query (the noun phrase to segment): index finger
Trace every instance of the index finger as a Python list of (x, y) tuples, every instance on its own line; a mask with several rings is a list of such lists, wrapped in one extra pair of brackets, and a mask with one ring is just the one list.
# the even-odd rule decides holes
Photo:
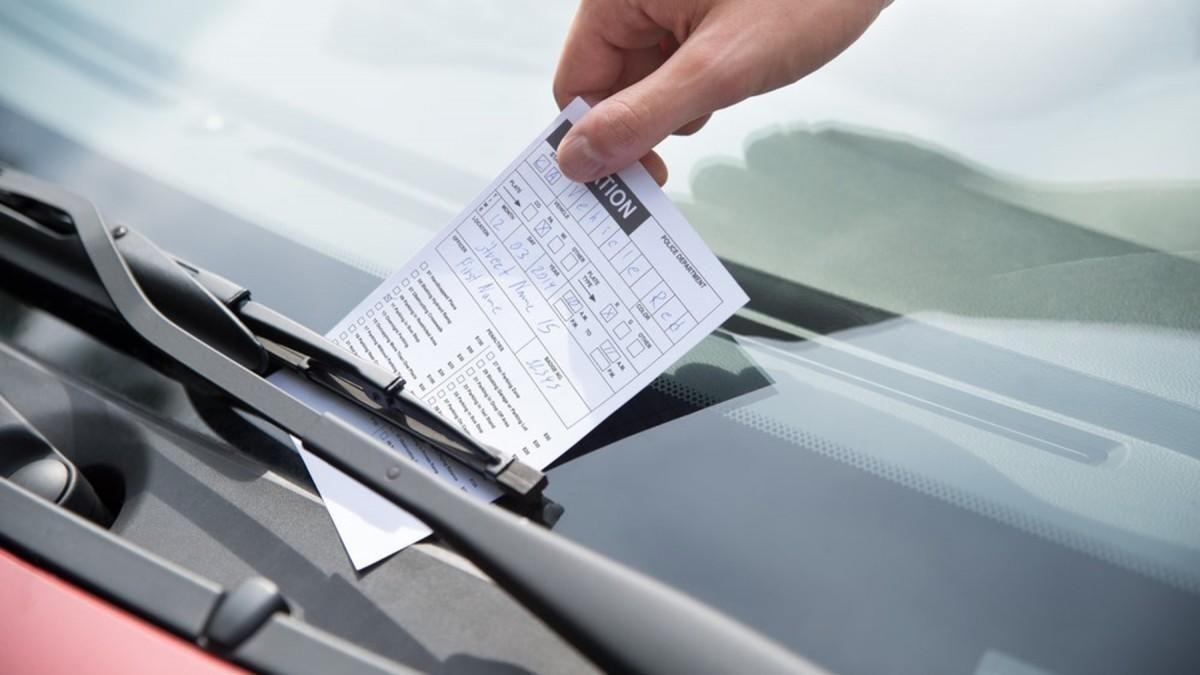
[(578, 96), (597, 98), (612, 87), (620, 75), (622, 65), (620, 51), (600, 37), (599, 32), (589, 25), (582, 7), (573, 20), (557, 66), (553, 87), (554, 96), (559, 107), (563, 108)]
[(622, 11), (606, 4), (601, 12), (594, 3), (582, 2), (572, 22), (556, 71), (553, 90), (557, 104), (561, 109), (576, 97), (584, 97), (591, 105), (615, 92), (619, 88), (627, 67), (626, 60), (630, 52), (657, 45), (665, 31), (649, 22), (642, 16), (622, 16)]

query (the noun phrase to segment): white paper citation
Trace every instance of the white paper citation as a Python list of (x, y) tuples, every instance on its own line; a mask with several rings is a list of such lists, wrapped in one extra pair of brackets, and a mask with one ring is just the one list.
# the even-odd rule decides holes
[[(335, 344), (404, 377), (409, 392), (477, 438), (542, 470), (741, 307), (747, 296), (640, 164), (587, 184), (572, 182), (558, 170), (555, 148), (588, 107), (581, 99), (568, 106), (475, 200), (404, 267), (373, 291), (327, 335)], [(430, 534), (425, 525), (301, 448), (301, 453), (355, 567), (361, 569)], [(418, 464), (480, 499), (494, 499), (500, 492), (475, 472), (422, 442), (294, 376), (282, 374), (275, 380), (317, 409), (332, 411), (403, 453)]]

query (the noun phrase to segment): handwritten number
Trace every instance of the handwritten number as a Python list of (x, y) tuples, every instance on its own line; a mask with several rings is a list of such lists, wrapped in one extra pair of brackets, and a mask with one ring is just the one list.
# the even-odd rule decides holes
[(543, 357), (534, 359), (526, 360), (526, 365), (530, 370), (540, 386), (546, 389), (558, 389), (560, 386), (554, 374)]
[(522, 260), (529, 256), (529, 251), (526, 247), (524, 241), (515, 241), (509, 245), (510, 250), (514, 252), (518, 260)]

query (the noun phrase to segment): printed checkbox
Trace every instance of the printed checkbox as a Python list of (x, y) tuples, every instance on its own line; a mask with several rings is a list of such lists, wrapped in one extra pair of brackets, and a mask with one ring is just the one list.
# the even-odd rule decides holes
[(610, 340), (606, 340), (600, 344), (600, 348), (609, 360), (614, 362), (619, 361), (621, 357), (620, 353)]
[(575, 268), (578, 265), (579, 261), (576, 255), (573, 253), (564, 258), (560, 263), (564, 271), (569, 272)]
[(544, 238), (551, 232), (551, 225), (548, 219), (540, 222), (534, 226), (534, 233), (540, 238)]
[(600, 247), (602, 253), (610, 260), (615, 259), (619, 254), (629, 243), (629, 238), (623, 231), (618, 230), (603, 243)]
[(606, 217), (599, 226), (592, 230), (589, 234), (589, 237), (598, 247), (615, 233), (619, 231), (619, 228), (615, 222)]
[(357, 325), (352, 325), (348, 328), (351, 333), (355, 333), (357, 329)]
[(652, 289), (642, 298), (644, 306), (651, 312), (656, 312), (675, 297), (669, 285), (664, 282), (660, 282), (657, 286)]
[(347, 332), (346, 331), (342, 331), (339, 335), (340, 339), (344, 340), (348, 338)]
[(610, 362), (601, 349), (598, 347), (591, 350), (590, 355), (593, 362), (597, 368), (603, 370), (609, 366)]
[(567, 305), (568, 314), (582, 310), (582, 304), (577, 295), (573, 291), (569, 290), (564, 292), (560, 300)]
[(409, 285), (409, 279), (406, 278), (401, 281), (401, 286), (406, 287)]
[(605, 210), (598, 205), (590, 211), (580, 222), (581, 227), (590, 234), (597, 226), (604, 222), (606, 215)]
[(453, 391), (456, 387), (456, 383), (452, 382), (447, 384), (447, 388), (449, 391)]
[[(377, 302), (374, 307), (375, 310), (382, 310), (383, 306), (383, 302), (381, 301), (382, 302)], [(386, 295), (385, 298), (386, 300)]]
[(528, 205), (523, 209), (522, 214), (525, 220), (528, 221), (532, 220), (537, 214), (537, 208), (532, 205)]
[(431, 406), (436, 404), (436, 398), (433, 396), (429, 396), (426, 400), (427, 404), (431, 405)]
[(582, 220), (594, 209), (598, 207), (598, 203), (595, 198), (588, 194), (582, 197), (572, 205), (571, 209), (576, 220)]
[(649, 269), (649, 264), (644, 256), (638, 256), (636, 259), (621, 270), (621, 275), (625, 282), (631, 285), (644, 276)]
[(400, 294), (401, 292), (401, 286), (397, 286), (393, 288), (393, 293), (396, 294)]
[(466, 378), (466, 376), (462, 374), (459, 374), (456, 379), (456, 381), (460, 384), (465, 382)]
[(481, 368), (485, 367), (485, 360), (481, 359), (476, 361), (476, 367)]
[(564, 240), (560, 237), (554, 237), (547, 242), (548, 247), (552, 253), (556, 253), (560, 251), (564, 245)]
[(360, 316), (357, 320), (357, 324), (361, 326), (365, 324), (365, 318)]
[(582, 197), (584, 197), (586, 192), (586, 188), (584, 184), (578, 183), (572, 183), (570, 187), (565, 191), (560, 200), (563, 205), (570, 206)]
[(624, 339), (629, 333), (631, 329), (628, 321), (616, 325), (613, 330), (615, 336), (619, 339)]
[(640, 340), (636, 340), (627, 345), (627, 350), (631, 356), (635, 358), (643, 352), (645, 348), (644, 344)]
[(631, 283), (630, 288), (640, 300), (644, 300), (662, 281), (661, 277), (654, 270), (650, 269), (636, 281)]
[(421, 270), (427, 270), (428, 268), (428, 263), (426, 262), (422, 262), (419, 266), (420, 271)]
[(374, 309), (368, 309), (366, 315), (369, 319), (370, 318), (374, 316)]
[(615, 256), (611, 259), (614, 269), (622, 270), (639, 257), (639, 249), (635, 246), (626, 246)]
[(444, 389), (438, 391), (437, 396), (440, 399), (444, 399), (446, 395), (446, 391)]
[(485, 358), (489, 361), (494, 361), (495, 357), (494, 352), (489, 351), (486, 355)]
[(600, 311), (600, 315), (603, 321), (609, 322), (617, 316), (617, 309), (611, 304), (606, 304)]
[(468, 367), (467, 371), (467, 375), (470, 376), (474, 376), (475, 374), (475, 369), (472, 367)]
[(669, 334), (674, 332), (686, 325), (690, 324), (690, 315), (687, 311), (678, 297), (672, 296), (668, 301), (649, 309), (654, 313), (654, 319), (663, 330)]

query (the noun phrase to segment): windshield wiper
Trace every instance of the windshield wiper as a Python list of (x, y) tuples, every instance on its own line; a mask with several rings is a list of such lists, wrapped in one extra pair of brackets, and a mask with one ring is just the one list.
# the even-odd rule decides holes
[[(374, 364), (336, 347), (308, 328), (251, 299), (250, 291), (218, 275), (166, 255), (143, 236), (120, 225), (111, 232), (118, 250), (143, 293), (167, 318), (260, 376), (279, 368), (289, 369), (426, 441), (490, 479), (510, 493), (537, 501), (546, 482), (544, 473), (458, 429), (405, 390), (405, 380)], [(52, 265), (43, 257), (43, 274), (67, 263), (74, 265), (71, 276), (84, 279), (90, 266), (85, 258), (68, 253), (78, 245), (71, 216), (44, 198), (47, 187), (11, 170), (0, 179), (0, 209), (7, 211), (9, 221), (23, 215), (28, 229), (18, 235), (29, 250), (36, 241), (46, 247), (62, 249)], [(92, 275), (95, 286), (87, 295), (96, 299), (104, 294), (98, 278)]]
[[(309, 451), (425, 522), (558, 633), (601, 667), (620, 672), (815, 672), (819, 669), (759, 634), (691, 598), (495, 506), (474, 500), (417, 467), (406, 457), (348, 425), (337, 416), (312, 409), (261, 377), (264, 361), (287, 359), (285, 348), (319, 380), (329, 378), (348, 385), (350, 398), (394, 411), (400, 385), (372, 365), (350, 360), (321, 338), (274, 314), (252, 308), (248, 318), (236, 316), (229, 303), (244, 310), (249, 295), (230, 282), (217, 283), (196, 268), (181, 265), (126, 228), (109, 228), (91, 202), (55, 186), (12, 170), (0, 168), (0, 258), (37, 277), (53, 276), (47, 281), (112, 310), (144, 341), (239, 404), (300, 439)], [(514, 480), (532, 492), (545, 481), (529, 474)], [(140, 254), (151, 260), (136, 270), (130, 259)], [(169, 308), (185, 303), (187, 311), (176, 317)], [(192, 305), (207, 296), (208, 309)], [(401, 414), (413, 416), (414, 410), (400, 406)]]

